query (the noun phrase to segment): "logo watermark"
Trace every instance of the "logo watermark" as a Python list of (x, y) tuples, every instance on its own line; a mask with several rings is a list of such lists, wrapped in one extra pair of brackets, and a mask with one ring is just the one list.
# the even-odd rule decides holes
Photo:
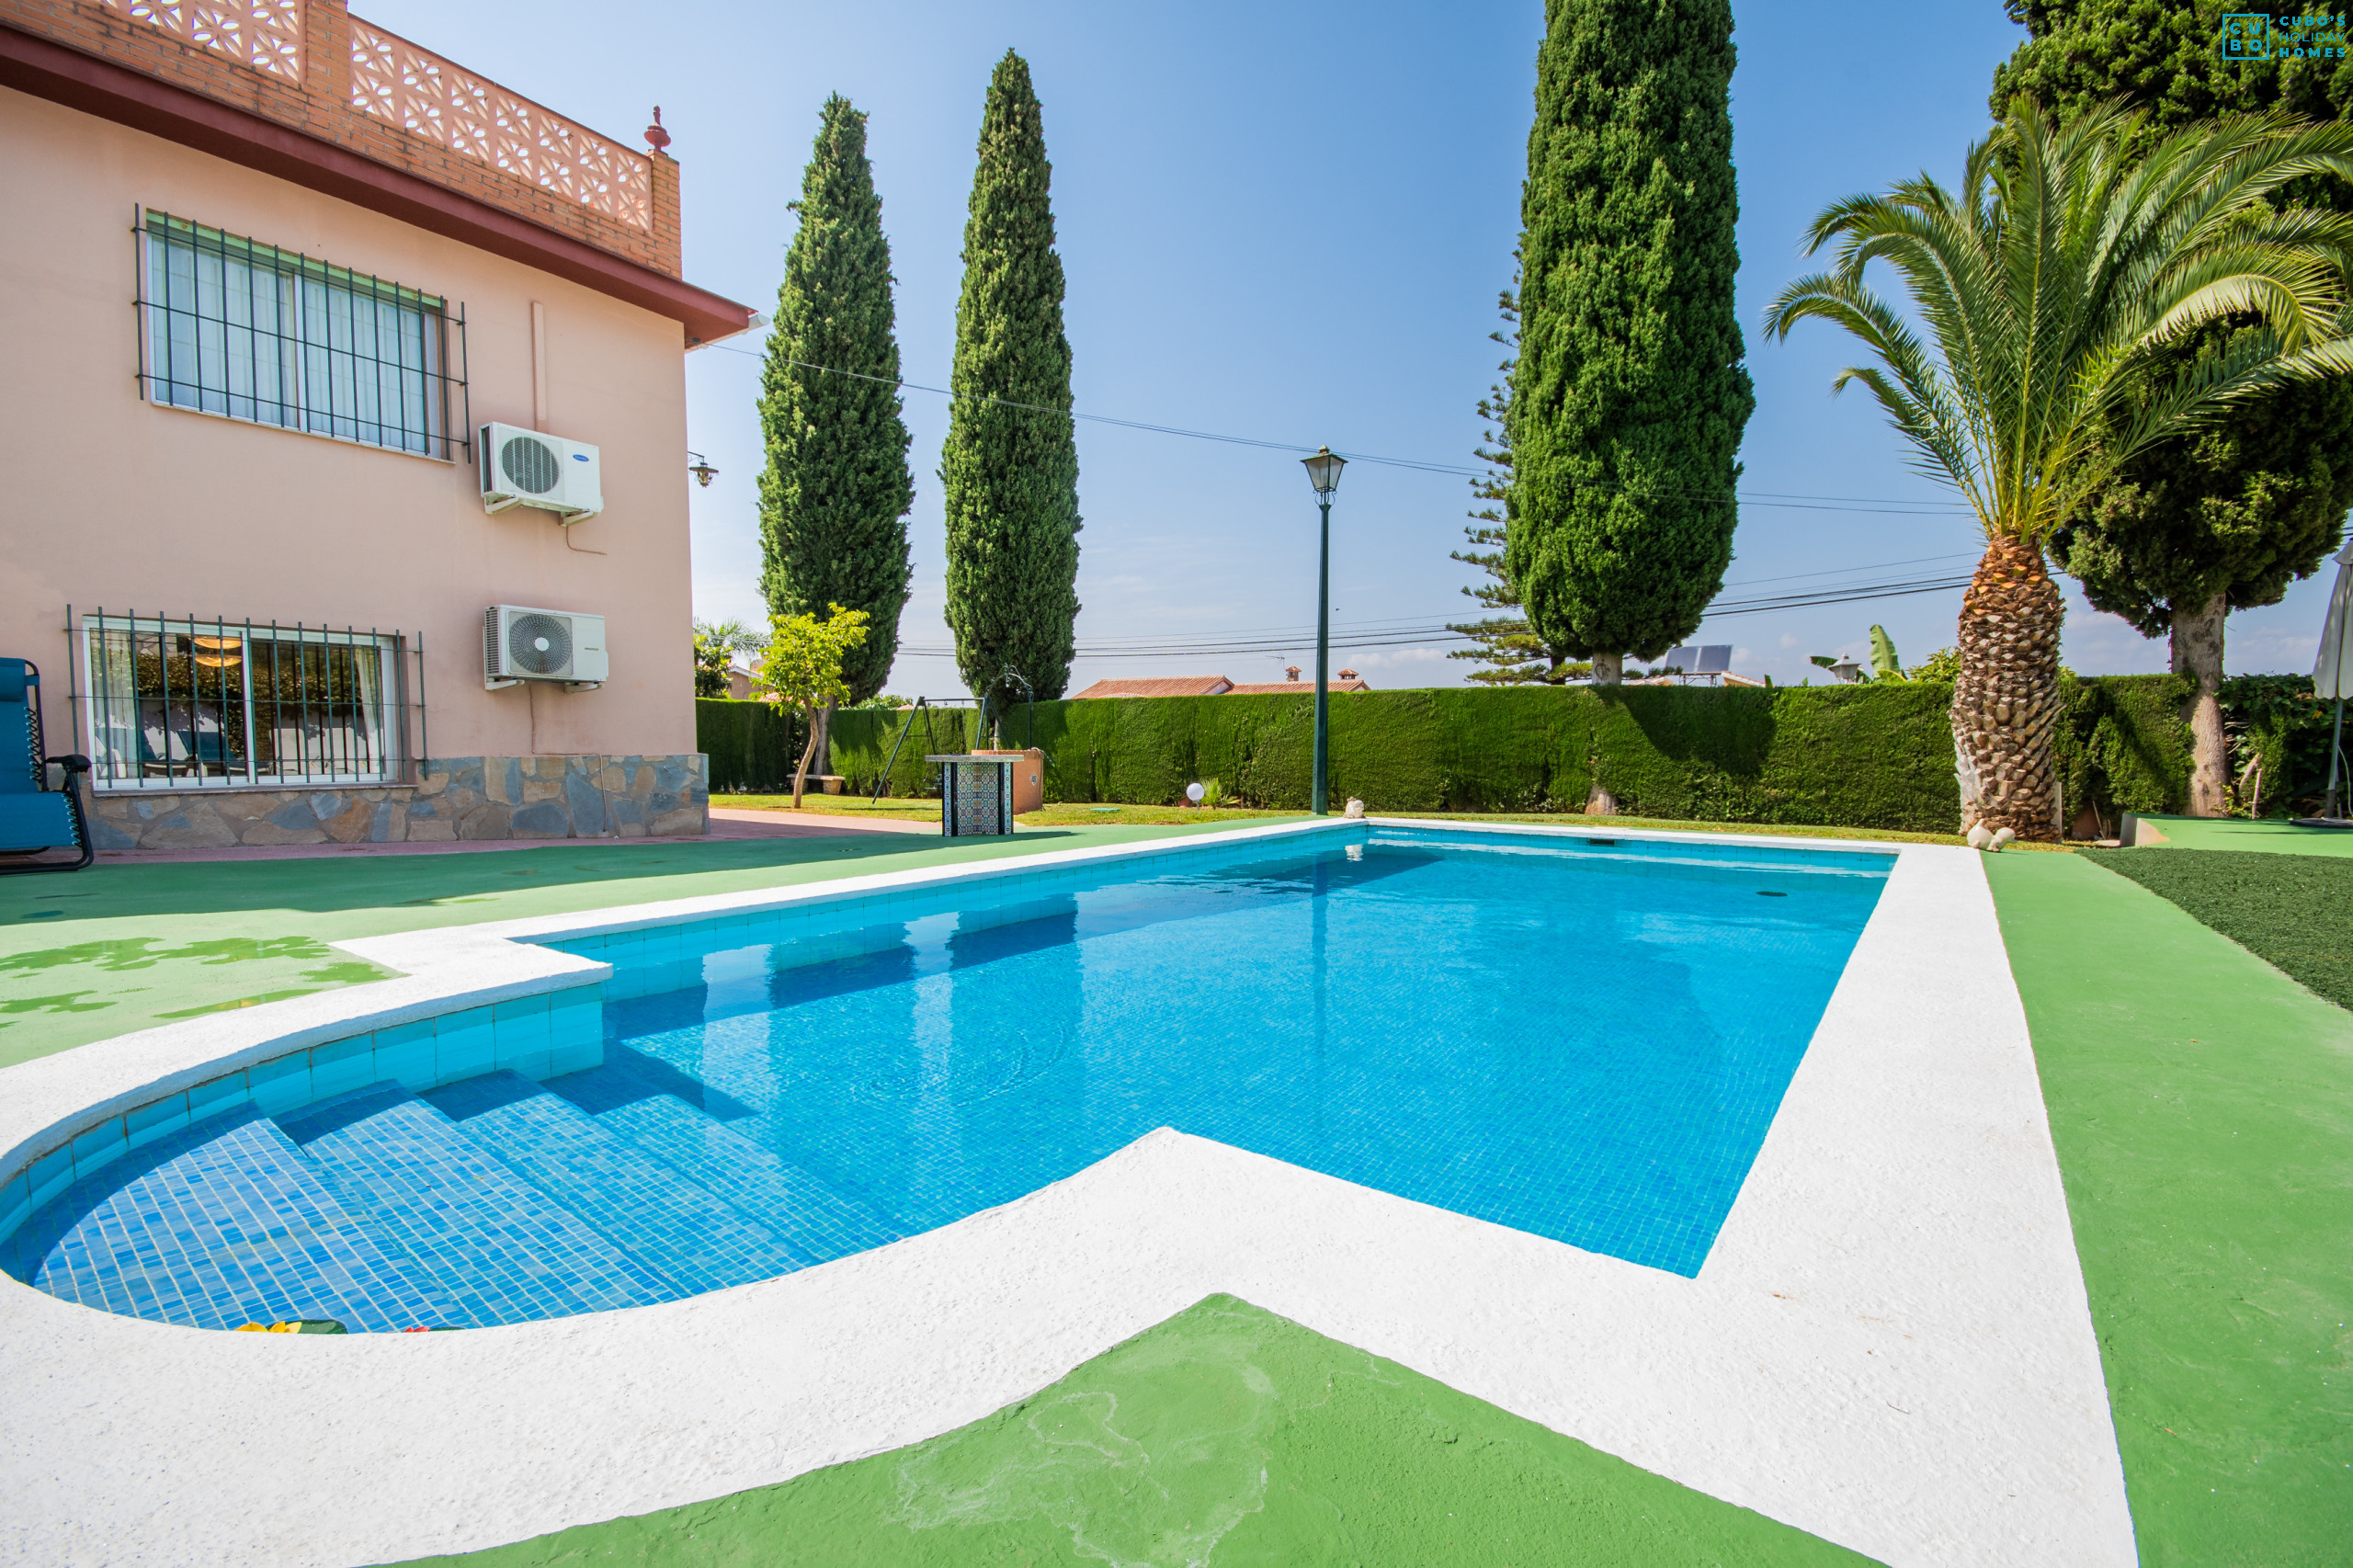
[(2222, 59), (2229, 61), (2254, 61), (2296, 59), (2341, 59), (2346, 56), (2347, 40), (2347, 15), (2344, 13), (2298, 14), (2245, 13), (2224, 16), (2219, 47)]

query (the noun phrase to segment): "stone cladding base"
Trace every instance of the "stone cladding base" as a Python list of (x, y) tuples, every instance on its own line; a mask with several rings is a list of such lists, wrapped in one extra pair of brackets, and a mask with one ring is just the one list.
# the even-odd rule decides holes
[(531, 840), (704, 834), (708, 824), (708, 757), (700, 753), (655, 756), (588, 755), (433, 758), (415, 784), (290, 789), (235, 787), (96, 794), (87, 801), (90, 830), (99, 850), (469, 840)]

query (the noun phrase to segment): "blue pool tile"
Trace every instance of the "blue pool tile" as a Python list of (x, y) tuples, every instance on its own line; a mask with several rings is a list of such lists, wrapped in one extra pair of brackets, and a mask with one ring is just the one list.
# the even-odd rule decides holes
[(34, 1160), (28, 1167), (28, 1181), (30, 1203), (36, 1207), (46, 1204), (74, 1181), (73, 1152), (69, 1143), (60, 1145)]
[(187, 1093), (180, 1093), (132, 1110), (125, 1118), (128, 1146), (135, 1149), (189, 1125), (191, 1120)]
[(763, 1228), (674, 1169), (617, 1135), (573, 1103), (514, 1074), (499, 1074), (438, 1089), (426, 1096), (471, 1138), (532, 1185), (550, 1194), (616, 1244), (690, 1294), (773, 1277), (801, 1267), (802, 1260)]
[(448, 1015), (436, 1020), (435, 1049), (435, 1081), (450, 1083), (496, 1069), (496, 1040), (491, 1008), (484, 1006)]
[(372, 1035), (362, 1035), (314, 1046), (310, 1052), (312, 1099), (325, 1099), (379, 1081), (373, 1062), (374, 1040)]
[(428, 1087), (438, 1082), (438, 1051), (434, 1019), (425, 1019), (376, 1031), (371, 1038), (370, 1083), (396, 1082), (415, 1091)]
[(519, 1178), (424, 1100), (391, 1085), (286, 1119), (285, 1126), (348, 1210), (365, 1217), (446, 1293), (460, 1325), (478, 1326), (647, 1304), (676, 1297), (680, 1289), (617, 1248), (546, 1193)]
[(128, 1151), (123, 1119), (115, 1116), (76, 1135), (71, 1142), (74, 1173), (77, 1180), (94, 1174)]
[(308, 1053), (301, 1052), (248, 1067), (245, 1074), (251, 1101), (266, 1115), (294, 1109), (313, 1099)]
[(0, 1247), (14, 1233), (31, 1210), (29, 1175), (25, 1171), (20, 1171), (0, 1183)]
[(249, 1100), (246, 1074), (241, 1070), (199, 1084), (187, 1092), (190, 1122), (198, 1122), (228, 1113)]
[(387, 1331), (445, 1320), (446, 1305), (416, 1280), (338, 1205), (282, 1133), (250, 1106), (158, 1140), (116, 1168), (76, 1185), (24, 1233), (10, 1268), (39, 1289), (90, 1307), (195, 1327), (219, 1329), (296, 1318), (335, 1318), (355, 1332)]

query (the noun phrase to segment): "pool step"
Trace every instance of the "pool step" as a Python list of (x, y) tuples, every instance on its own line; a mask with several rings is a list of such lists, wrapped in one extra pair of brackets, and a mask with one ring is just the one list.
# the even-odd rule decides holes
[(17, 1237), (10, 1272), (56, 1297), (101, 1310), (188, 1326), (231, 1330), (245, 1323), (333, 1317), (355, 1332), (385, 1332), (449, 1323), (453, 1307), (448, 1296), (345, 1204), (283, 1131), (252, 1107), (171, 1134), (101, 1169), (56, 1200)]
[(680, 1097), (649, 1074), (631, 1069), (627, 1051), (609, 1051), (607, 1065), (551, 1079), (546, 1086), (703, 1188), (724, 1193), (730, 1205), (768, 1228), (806, 1267), (899, 1240), (898, 1233), (871, 1212), (752, 1138)]
[[(424, 1097), (452, 1119), (460, 1131), (688, 1295), (770, 1278), (801, 1267), (804, 1260), (770, 1231), (704, 1186), (558, 1094), (511, 1072), (499, 1072), (428, 1091)], [(736, 1190), (729, 1176), (722, 1190)]]
[(460, 1326), (482, 1326), (658, 1302), (687, 1293), (680, 1286), (630, 1255), (533, 1183), (521, 1179), (435, 1107), (393, 1083), (364, 1089), (283, 1117), (282, 1125), (348, 1210), (361, 1213), (447, 1291)]

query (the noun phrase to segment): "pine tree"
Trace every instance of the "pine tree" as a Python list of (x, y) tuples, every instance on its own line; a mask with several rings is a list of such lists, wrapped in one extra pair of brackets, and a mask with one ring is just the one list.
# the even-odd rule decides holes
[(910, 438), (902, 418), (889, 250), (866, 149), (866, 116), (836, 94), (825, 102), (797, 211), (801, 222), (787, 255), (764, 377), (760, 411), (768, 457), (760, 485), (764, 592), (775, 619), (823, 613), (836, 605), (867, 614), (868, 636), (847, 655), (842, 676), (853, 702), (878, 693), (892, 669), (911, 572), (904, 517), (914, 499), (907, 456)]
[(1537, 635), (1548, 644), (1594, 658), (1597, 679), (1615, 682), (1626, 653), (1654, 659), (1696, 630), (1731, 558), (1738, 446), (1754, 401), (1734, 309), (1736, 197), (1728, 95), (1734, 57), (1729, 0), (1548, 0), (1523, 197), (1520, 347), (1511, 378), (1514, 476), (1509, 489), (1506, 563)]
[(948, 621), (956, 638), (959, 665), (970, 691), (1001, 706), (1031, 693), (1041, 701), (1063, 695), (1074, 650), (1078, 552), (1077, 460), (1070, 411), (1072, 355), (1063, 324), (1063, 272), (1056, 251), (1041, 112), (1026, 62), (1010, 50), (995, 68), (986, 97), (963, 252), (949, 428), (939, 470), (946, 497)]
[[(2094, 607), (2124, 618), (2145, 636), (2171, 635), (2173, 669), (2194, 678), (2192, 812), (2221, 815), (2229, 808), (2226, 745), (2218, 693), (2224, 671), (2224, 620), (2229, 610), (2279, 603), (2290, 581), (2309, 576), (2336, 551), (2353, 496), (2353, 379), (2285, 387), (2208, 429), (2163, 444), (2129, 462), (2109, 487), (2075, 510), (2051, 539), (2052, 561), (2078, 580)], [(2276, 108), (2323, 122), (2353, 115), (2353, 62), (2342, 58), (2227, 59), (2220, 46), (2224, 14), (2250, 9), (2233, 0), (2010, 0), (2010, 13), (2031, 35), (1997, 71), (1992, 93), (1995, 113), (2022, 92), (2053, 113), (2075, 113), (2116, 99), (2145, 112), (2143, 143), (2198, 120)], [(2353, 184), (2313, 178), (2285, 193), (2300, 204), (2353, 212)], [(2187, 354), (2210, 364), (2256, 324), (2245, 315), (2202, 332)]]
[[(1472, 550), (1449, 551), (1452, 560), (1480, 567), (1491, 580), (1461, 591), (1491, 611), (1519, 612), (1522, 605), (1505, 564), (1506, 518), (1497, 505), (1507, 502), (1511, 476), (1510, 396), (1507, 385), (1494, 385), (1477, 405), (1478, 415), (1490, 425), (1473, 455), (1489, 465), (1489, 472), (1471, 483), (1474, 497), (1485, 504), (1470, 513), (1475, 525), (1463, 530)], [(1588, 664), (1572, 664), (1566, 649), (1548, 648), (1536, 636), (1523, 613), (1500, 613), (1468, 623), (1449, 623), (1448, 629), (1472, 638), (1475, 646), (1449, 651), (1449, 659), (1472, 660), (1489, 667), (1472, 671), (1468, 679), (1484, 685), (1559, 683), (1591, 673)], [(1493, 340), (1517, 349), (1517, 293), (1506, 290), (1498, 300), (1507, 328), (1489, 335)], [(1508, 374), (1513, 362), (1506, 358), (1497, 368)]]

